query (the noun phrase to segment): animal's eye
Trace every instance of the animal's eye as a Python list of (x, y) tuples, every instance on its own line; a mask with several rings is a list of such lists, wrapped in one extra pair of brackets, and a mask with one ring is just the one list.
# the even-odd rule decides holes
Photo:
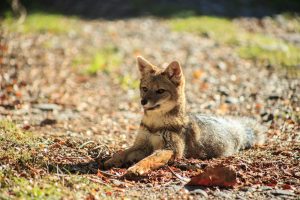
[(149, 91), (148, 90), (148, 88), (146, 87), (142, 87), (142, 90), (145, 92)]
[(156, 92), (159, 94), (161, 94), (165, 92), (165, 90), (163, 89), (158, 89)]

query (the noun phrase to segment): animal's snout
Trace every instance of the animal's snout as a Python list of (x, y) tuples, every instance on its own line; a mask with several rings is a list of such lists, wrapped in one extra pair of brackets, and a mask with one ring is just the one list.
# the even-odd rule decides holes
[(149, 102), (145, 99), (142, 99), (141, 102), (142, 105), (145, 105)]

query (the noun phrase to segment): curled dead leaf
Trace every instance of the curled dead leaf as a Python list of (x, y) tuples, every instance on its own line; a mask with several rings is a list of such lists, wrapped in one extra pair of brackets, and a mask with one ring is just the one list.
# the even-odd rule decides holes
[(186, 185), (188, 185), (210, 186), (230, 187), (231, 187), (237, 184), (237, 179), (236, 172), (233, 168), (229, 166), (217, 165), (218, 166), (209, 167), (205, 168), (204, 172), (197, 176), (191, 178), (191, 181)]

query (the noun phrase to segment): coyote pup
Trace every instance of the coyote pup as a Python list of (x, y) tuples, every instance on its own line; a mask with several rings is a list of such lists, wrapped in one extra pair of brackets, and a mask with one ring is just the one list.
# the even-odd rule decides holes
[(264, 143), (264, 134), (265, 128), (253, 120), (246, 118), (241, 118), (235, 119), (230, 117), (226, 118), (217, 117), (202, 115), (187, 115), (185, 105), (186, 105), (185, 94), (185, 79), (180, 64), (176, 61), (171, 62), (166, 69), (161, 69), (153, 65), (142, 57), (137, 57), (137, 64), (141, 74), (140, 91), (141, 101), (144, 111), (144, 115), (142, 119), (137, 137), (132, 147), (121, 152), (116, 153), (113, 157), (104, 163), (105, 168), (125, 166), (137, 162), (136, 164), (129, 168), (127, 174), (142, 175), (153, 169), (156, 169), (166, 164), (176, 158), (183, 158), (181, 157), (204, 159), (231, 155), (241, 150), (249, 148), (255, 145), (260, 145)]

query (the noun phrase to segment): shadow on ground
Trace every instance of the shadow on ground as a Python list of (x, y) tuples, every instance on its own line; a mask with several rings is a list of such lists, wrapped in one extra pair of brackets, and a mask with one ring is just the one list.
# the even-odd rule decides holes
[(66, 164), (50, 164), (48, 168), (50, 172), (68, 174), (96, 174), (98, 169), (99, 169), (99, 165), (98, 163), (94, 161), (89, 161), (91, 162), (74, 163)]

